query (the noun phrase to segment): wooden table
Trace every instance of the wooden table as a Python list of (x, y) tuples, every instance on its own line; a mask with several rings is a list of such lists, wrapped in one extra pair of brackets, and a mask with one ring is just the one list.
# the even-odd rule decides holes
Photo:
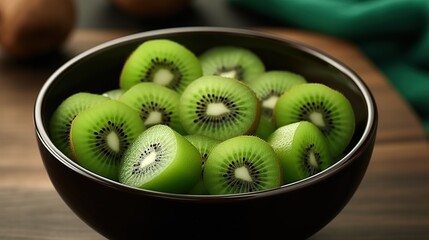
[[(288, 29), (265, 29), (264, 30), (298, 41), (306, 43), (325, 51), (351, 67), (367, 82), (376, 99), (379, 113), (379, 129), (374, 154), (366, 174), (360, 187), (344, 210), (327, 226), (311, 238), (315, 240), (328, 239), (429, 239), (429, 149), (428, 140), (416, 115), (386, 80), (377, 68), (368, 61), (356, 47), (347, 42), (316, 34)], [(52, 186), (43, 166), (36, 143), (32, 117), (34, 100), (43, 83), (54, 70), (71, 57), (102, 42), (130, 33), (131, 32), (92, 31), (76, 30), (71, 37), (64, 48), (64, 53), (35, 63), (19, 63), (0, 57), (0, 105), (1, 109), (0, 126), (0, 239), (102, 239), (102, 237), (87, 226), (65, 205)]]

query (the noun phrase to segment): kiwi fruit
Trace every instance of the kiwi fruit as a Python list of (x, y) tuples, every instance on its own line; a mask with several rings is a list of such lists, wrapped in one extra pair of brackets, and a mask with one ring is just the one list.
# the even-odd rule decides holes
[(273, 148), (265, 141), (256, 136), (246, 135), (241, 135), (223, 141), (214, 147), (211, 152), (206, 161), (204, 169), (203, 178), (204, 183), (207, 190), (210, 194), (234, 194), (261, 191), (275, 188), (281, 186), (283, 182), (281, 163)]
[(334, 159), (331, 154), (327, 142), (327, 140), (318, 127), (312, 123), (307, 121), (299, 121), (278, 128), (271, 134), (267, 140), (279, 157), (282, 165), (284, 181), (286, 183), (290, 183), (304, 179), (318, 173), (332, 165), (334, 163)]
[(201, 177), (195, 187), (191, 189), (190, 194), (208, 194), (208, 193), (204, 185), (203, 178), (202, 180), (203, 175), (205, 162), (207, 159), (211, 151), (215, 146), (221, 142), (221, 141), (213, 138), (202, 135), (185, 135), (184, 137), (196, 147), (200, 154), (201, 164), (202, 168)]
[(119, 166), (125, 151), (138, 135), (146, 129), (140, 118), (139, 113), (125, 104), (115, 100), (106, 100), (92, 107), (80, 112), (72, 122), (70, 130), (70, 138), (72, 153), (76, 162), (85, 168), (101, 176), (114, 180), (118, 179)]
[(119, 82), (120, 88), (127, 90), (137, 83), (142, 82), (153, 82), (170, 88), (180, 93), (191, 82), (202, 75), (202, 68), (199, 60), (195, 54), (182, 44), (168, 39), (151, 39), (140, 44), (128, 57), (125, 62), (121, 72)]
[(296, 73), (284, 70), (271, 70), (265, 72), (249, 84), (249, 85), (255, 92), (259, 100), (262, 102), (261, 107), (261, 118), (258, 126), (256, 130), (255, 135), (265, 139), (276, 129), (272, 116), (273, 114), (273, 110), (276, 104), (278, 99), (282, 94), (293, 86), (299, 84), (306, 83), (307, 81), (303, 76)]
[(251, 50), (250, 49), (236, 46), (217, 46), (206, 50), (198, 56), (203, 70), (203, 75), (214, 75), (232, 78), (247, 82), (253, 81), (252, 80), (257, 77), (265, 71), (265, 65), (258, 55)]
[(304, 120), (310, 121), (318, 127), (326, 137), (331, 152), (334, 157), (339, 157), (344, 151), (350, 142), (354, 133), (355, 125), (355, 120), (354, 111), (350, 102), (342, 93), (322, 83), (307, 83), (294, 86), (284, 93), (278, 100), (274, 110), (274, 116), (277, 127)]
[(151, 82), (143, 82), (135, 85), (125, 92), (118, 100), (128, 105), (139, 112), (142, 120), (147, 128), (157, 124), (165, 124), (182, 134), (186, 134), (181, 124), (179, 117), (179, 104), (180, 94), (173, 90), (164, 86)]
[(157, 191), (173, 193), (188, 193), (191, 188), (195, 186), (201, 175), (201, 165), (200, 154), (194, 145), (191, 144), (185, 137), (166, 125), (159, 124), (151, 127), (144, 131), (131, 145), (125, 153), (120, 169), (119, 178), (119, 182), (133, 187)]
[(113, 89), (106, 91), (101, 94), (102, 95), (111, 99), (117, 100), (121, 95), (122, 97), (122, 95), (125, 91), (124, 89), (118, 88), (117, 89)]
[(208, 136), (219, 140), (223, 140), (240, 135), (253, 133), (259, 121), (260, 105), (255, 93), (244, 83), (235, 79), (212, 75), (210, 76), (203, 76), (190, 83), (181, 96), (179, 106), (179, 114), (182, 125), (188, 134), (196, 134)]
[(70, 130), (71, 124), (74, 119), (78, 113), (95, 105), (101, 102), (108, 100), (108, 98), (95, 93), (83, 92), (79, 92), (69, 96), (60, 103), (53, 113), (50, 119), (48, 129), (49, 129), (50, 137), (55, 146), (63, 153), (70, 158), (72, 157), (70, 146)]

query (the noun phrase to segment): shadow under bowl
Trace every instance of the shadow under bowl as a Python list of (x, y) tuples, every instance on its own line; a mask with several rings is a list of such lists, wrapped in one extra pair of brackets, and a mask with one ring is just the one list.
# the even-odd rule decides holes
[[(278, 236), (293, 239), (303, 239), (312, 236), (336, 217), (349, 201), (358, 187), (365, 173), (373, 151), (378, 119), (376, 106), (373, 96), (361, 78), (349, 68), (337, 60), (313, 47), (272, 35), (251, 30), (213, 27), (185, 27), (150, 31), (122, 37), (99, 45), (80, 54), (69, 61), (52, 74), (41, 89), (35, 103), (34, 114), (35, 130), (38, 144), (43, 162), (50, 179), (59, 195), (75, 214), (97, 232), (110, 239), (160, 238), (168, 236), (192, 238), (219, 237), (267, 238)], [(47, 123), (56, 107), (67, 97), (74, 93), (82, 91), (101, 93), (118, 87), (118, 78), (124, 62), (128, 55), (143, 41), (158, 38), (167, 38), (181, 43), (197, 54), (211, 47), (219, 45), (233, 45), (249, 48), (260, 56), (268, 69), (281, 69), (293, 71), (303, 75), (309, 82), (321, 82), (342, 92), (350, 101), (356, 113), (356, 130), (351, 142), (342, 158), (331, 167), (306, 179), (271, 190), (245, 194), (204, 196), (196, 195), (173, 194), (136, 189), (99, 176), (83, 168), (60, 152), (51, 141), (47, 129)]]

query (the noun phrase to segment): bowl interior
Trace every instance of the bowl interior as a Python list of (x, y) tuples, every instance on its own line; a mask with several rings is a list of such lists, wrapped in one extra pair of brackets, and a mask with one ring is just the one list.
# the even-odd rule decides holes
[[(346, 152), (348, 156), (363, 142), (374, 122), (374, 104), (368, 90), (362, 80), (351, 70), (346, 66), (316, 49), (296, 42), (283, 39), (263, 33), (253, 31), (210, 27), (189, 27), (172, 29), (158, 30), (131, 35), (107, 42), (82, 53), (69, 61), (56, 71), (48, 80), (43, 87), (37, 99), (35, 111), (36, 127), (45, 144), (51, 147), (51, 151), (64, 162), (74, 163), (59, 152), (49, 139), (46, 126), (48, 121), (56, 107), (66, 98), (74, 93), (82, 91), (100, 93), (119, 87), (119, 75), (126, 58), (137, 46), (145, 40), (160, 38), (167, 38), (178, 42), (186, 46), (197, 55), (211, 47), (221, 45), (234, 45), (247, 48), (255, 52), (263, 61), (266, 65), (267, 70), (276, 70), (280, 69), (293, 71), (302, 75), (310, 82), (320, 82), (328, 85), (344, 93), (350, 101), (355, 111), (356, 127), (354, 136)], [(347, 155), (336, 164), (338, 165), (347, 160)], [(329, 174), (329, 169), (322, 172), (321, 174)]]

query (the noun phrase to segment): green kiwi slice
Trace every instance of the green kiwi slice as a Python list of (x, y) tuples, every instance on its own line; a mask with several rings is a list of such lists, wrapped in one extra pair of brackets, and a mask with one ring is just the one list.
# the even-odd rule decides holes
[(185, 130), (190, 134), (196, 134), (208, 136), (221, 140), (244, 134), (253, 133), (259, 121), (260, 103), (255, 94), (247, 85), (242, 82), (235, 79), (218, 76), (203, 76), (190, 83), (181, 96), (179, 105), (180, 119)]
[(278, 127), (291, 123), (306, 120), (311, 122), (321, 129), (322, 133), (326, 136), (329, 146), (334, 157), (339, 157), (343, 152), (350, 142), (355, 130), (355, 121), (354, 112), (351, 104), (347, 98), (340, 92), (324, 84), (318, 83), (307, 83), (294, 86), (283, 94), (279, 99), (274, 110), (275, 121)]
[(261, 118), (258, 126), (255, 132), (255, 135), (265, 139), (276, 129), (273, 119), (273, 111), (278, 99), (282, 94), (293, 86), (299, 84), (306, 83), (307, 81), (303, 76), (296, 73), (284, 70), (271, 70), (266, 72), (265, 72), (249, 84), (249, 85), (255, 92), (259, 100), (262, 102), (261, 107)]
[(200, 154), (201, 166), (202, 166), (201, 177), (195, 187), (191, 189), (190, 194), (208, 194), (208, 193), (204, 185), (203, 178), (202, 180), (203, 175), (205, 162), (207, 159), (210, 153), (215, 146), (221, 142), (221, 141), (213, 138), (202, 135), (185, 135), (184, 137), (196, 147)]
[(247, 82), (251, 81), (265, 71), (265, 65), (258, 55), (251, 50), (246, 48), (227, 45), (229, 46), (219, 46), (208, 49), (198, 56), (202, 67), (204, 75), (214, 75), (232, 78)]
[(119, 166), (125, 151), (138, 135), (146, 129), (139, 116), (138, 112), (124, 104), (116, 100), (107, 100), (93, 107), (80, 112), (73, 121), (70, 130), (70, 137), (72, 152), (75, 160), (83, 167), (101, 176), (114, 180), (118, 179)]
[(118, 100), (128, 105), (139, 112), (142, 120), (147, 128), (157, 124), (162, 124), (167, 125), (182, 134), (186, 134), (181, 124), (179, 117), (179, 104), (180, 94), (173, 90), (164, 86), (151, 82), (143, 82), (135, 85), (125, 92)]
[(269, 137), (267, 141), (272, 147), (279, 157), (282, 164), (284, 183), (290, 183), (295, 182), (303, 179), (318, 173), (332, 165), (335, 162), (330, 153), (326, 138), (322, 133), (319, 128), (312, 123), (307, 121), (301, 121), (278, 127)]
[(124, 89), (118, 88), (117, 89), (113, 89), (106, 91), (101, 94), (102, 95), (111, 99), (117, 100), (121, 95), (122, 97), (122, 95), (125, 91)]
[(192, 187), (194, 187), (201, 175), (201, 164), (200, 155), (197, 149), (182, 135), (175, 131), (171, 127), (164, 125), (154, 125), (142, 133), (129, 148), (124, 155), (123, 162), (120, 169), (119, 182), (123, 183), (127, 185), (139, 188), (157, 191), (175, 193), (188, 193)]
[(166, 39), (152, 39), (142, 43), (133, 51), (125, 62), (120, 75), (120, 88), (127, 90), (132, 86), (140, 82), (154, 82), (161, 85), (166, 86), (180, 93), (192, 81), (202, 75), (202, 69), (199, 60), (192, 51), (180, 43)]
[(271, 146), (265, 141), (255, 136), (247, 135), (242, 135), (225, 140), (214, 147), (205, 163), (203, 178), (204, 183), (207, 190), (210, 194), (230, 194), (245, 193), (266, 190), (278, 187), (283, 183), (281, 164), (279, 159)]
[(49, 125), (49, 131), (51, 139), (55, 146), (63, 153), (68, 157), (72, 159), (72, 155), (70, 147), (70, 130), (71, 124), (74, 119), (78, 113), (95, 105), (101, 102), (108, 100), (108, 98), (95, 93), (83, 92), (78, 92), (70, 96), (63, 100), (53, 113), (52, 117), (50, 118)]

